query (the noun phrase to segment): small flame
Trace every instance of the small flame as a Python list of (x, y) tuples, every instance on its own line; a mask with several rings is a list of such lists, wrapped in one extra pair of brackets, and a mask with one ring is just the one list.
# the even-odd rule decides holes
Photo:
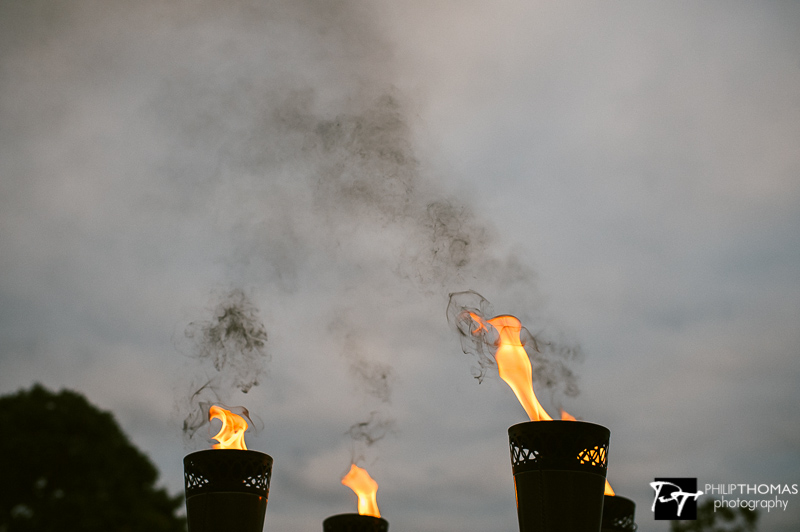
[[(561, 420), (576, 421), (576, 418), (561, 408)], [(615, 496), (615, 493), (610, 484), (606, 479), (605, 486), (604, 495)]]
[(218, 419), (222, 422), (222, 426), (219, 432), (212, 438), (220, 442), (212, 446), (216, 449), (231, 449), (246, 450), (244, 435), (248, 425), (244, 418), (228, 410), (214, 405), (209, 408), (209, 420)]
[(376, 497), (378, 486), (377, 482), (371, 478), (366, 470), (352, 464), (349, 472), (341, 480), (342, 484), (349, 487), (355, 492), (358, 497), (358, 514), (379, 517), (381, 516), (377, 504)]
[(498, 335), (494, 357), (497, 364), (500, 377), (510, 386), (528, 415), (531, 421), (553, 420), (539, 403), (533, 390), (532, 379), (532, 369), (529, 356), (525, 350), (521, 337), (522, 325), (516, 317), (508, 315), (502, 315), (486, 320), (474, 313), (469, 312), (469, 316), (479, 325), (473, 330), (473, 334), (485, 333), (489, 331), (487, 324), (495, 329)]

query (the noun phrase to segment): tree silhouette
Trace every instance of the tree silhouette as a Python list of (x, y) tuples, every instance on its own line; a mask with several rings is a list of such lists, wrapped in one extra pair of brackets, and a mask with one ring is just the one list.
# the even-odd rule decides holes
[(726, 507), (714, 508), (714, 499), (707, 499), (697, 507), (697, 519), (693, 521), (672, 521), (670, 531), (675, 532), (755, 532), (758, 518), (758, 511), (740, 507), (734, 510)]
[(0, 469), (0, 532), (57, 531), (110, 532), (185, 532), (185, 520), (175, 514), (182, 505), (182, 496), (171, 496), (163, 489), (156, 488), (157, 470), (147, 457), (131, 444), (110, 413), (101, 411), (92, 405), (79, 393), (65, 390), (54, 393), (37, 384), (27, 391), (0, 397), (0, 459), (3, 465)]

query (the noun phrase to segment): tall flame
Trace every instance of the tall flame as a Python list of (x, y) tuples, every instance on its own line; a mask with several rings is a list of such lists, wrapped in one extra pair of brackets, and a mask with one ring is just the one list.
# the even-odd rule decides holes
[(342, 484), (349, 487), (355, 492), (358, 497), (358, 514), (379, 517), (381, 516), (377, 504), (376, 497), (378, 486), (377, 482), (373, 480), (366, 470), (352, 464), (349, 472), (341, 480)]
[(209, 420), (218, 419), (222, 422), (222, 426), (219, 432), (212, 438), (220, 442), (212, 446), (216, 449), (230, 449), (247, 450), (243, 436), (248, 426), (244, 418), (226, 409), (214, 405), (209, 408)]
[(503, 315), (484, 321), (482, 317), (470, 311), (469, 316), (479, 325), (472, 333), (477, 335), (482, 331), (488, 332), (487, 324), (491, 326), (497, 331), (498, 337), (494, 357), (497, 364), (500, 377), (510, 386), (528, 415), (531, 421), (553, 420), (539, 403), (533, 390), (532, 379), (532, 369), (529, 356), (525, 350), (521, 337), (522, 325), (516, 317), (508, 315)]
[[(576, 418), (561, 408), (561, 420), (576, 421)], [(604, 495), (615, 496), (615, 493), (610, 484), (606, 479), (605, 486)]]

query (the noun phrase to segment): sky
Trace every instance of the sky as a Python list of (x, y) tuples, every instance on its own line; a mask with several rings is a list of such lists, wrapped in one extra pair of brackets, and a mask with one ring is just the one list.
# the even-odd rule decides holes
[[(556, 418), (560, 409), (611, 429), (608, 478), (617, 493), (636, 501), (639, 531), (667, 531), (651, 514), (654, 477), (696, 477), (699, 484), (800, 484), (800, 66), (800, 5), (793, 2), (603, 2), (274, 0), (0, 1), (0, 395), (36, 384), (81, 391), (94, 405), (113, 412), (126, 434), (158, 465), (161, 484), (176, 494), (183, 489), (182, 456), (210, 445), (214, 430), (203, 424), (190, 436), (181, 429), (206, 399), (248, 408), (255, 422), (246, 444), (275, 458), (265, 530), (316, 531), (327, 516), (356, 511), (355, 496), (338, 482), (355, 458), (379, 483), (378, 504), (393, 530), (459, 532), (518, 529), (506, 429), (528, 417), (494, 368), (476, 381), (477, 359), (466, 353), (446, 312), (450, 293), (476, 291), (500, 314), (514, 314), (546, 346), (540, 360), (570, 370), (533, 383), (544, 407)], [(800, 495), (787, 495), (787, 510), (761, 513), (762, 530), (789, 532), (800, 524)], [(213, 336), (232, 311), (245, 333), (222, 345)], [(376, 441), (358, 437), (361, 422)]]

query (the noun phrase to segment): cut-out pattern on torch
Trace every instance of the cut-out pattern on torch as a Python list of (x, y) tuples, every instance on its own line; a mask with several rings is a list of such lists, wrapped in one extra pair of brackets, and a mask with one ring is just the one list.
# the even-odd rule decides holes
[[(561, 420), (568, 421), (577, 421), (577, 419), (563, 409), (561, 409)], [(610, 484), (606, 478), (605, 484), (604, 495), (609, 496), (615, 496), (615, 493)]]
[(630, 499), (620, 496), (613, 496), (605, 495), (604, 501), (601, 532), (635, 532), (638, 527), (635, 521), (635, 503)]
[[(185, 485), (188, 532), (218, 532), (222, 530), (235, 530), (239, 532), (261, 532), (263, 528), (273, 461), (270, 456), (260, 452), (246, 449), (244, 437), (248, 424), (244, 418), (226, 409), (212, 405), (209, 410), (209, 420), (218, 419), (222, 422), (222, 428), (214, 437), (218, 442), (213, 448), (191, 453), (184, 458)], [(246, 409), (241, 409), (246, 416)]]
[[(635, 503), (628, 498), (616, 495), (607, 478), (605, 484), (602, 524), (601, 532), (634, 532), (638, 529), (635, 520)], [(577, 421), (577, 419), (563, 409), (561, 409), (561, 420), (570, 421)]]

